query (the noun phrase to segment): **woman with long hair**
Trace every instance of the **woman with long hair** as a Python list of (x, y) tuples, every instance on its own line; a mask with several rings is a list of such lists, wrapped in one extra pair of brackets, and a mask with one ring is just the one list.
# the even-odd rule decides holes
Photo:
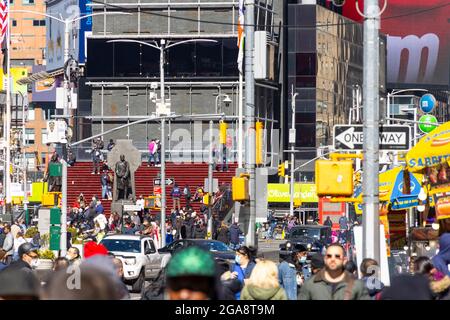
[(253, 270), (251, 275), (244, 287), (241, 293), (241, 300), (287, 300), (287, 296), (283, 288), (280, 287), (279, 283), (277, 266), (274, 262), (267, 260), (262, 260), (258, 262)]

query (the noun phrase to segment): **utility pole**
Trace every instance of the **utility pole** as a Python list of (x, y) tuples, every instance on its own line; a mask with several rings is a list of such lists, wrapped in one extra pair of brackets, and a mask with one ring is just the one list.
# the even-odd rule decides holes
[(213, 122), (211, 119), (209, 122), (209, 139), (210, 143), (209, 154), (208, 178), (208, 193), (209, 197), (208, 208), (208, 226), (207, 224), (208, 239), (212, 239), (213, 238), (209, 235), (212, 235), (212, 223), (212, 203), (211, 203), (213, 191), (213, 166), (214, 166), (212, 153), (213, 155)]
[(364, 156), (363, 161), (363, 258), (373, 258), (381, 264), (380, 257), (380, 234), (379, 211), (379, 39), (380, 11), (378, 0), (364, 0), (364, 18), (363, 75), (364, 137), (366, 137), (363, 152)]
[[(161, 121), (161, 157), (160, 161), (161, 167), (160, 173), (161, 181), (161, 197), (162, 195), (161, 204), (161, 226), (160, 224), (161, 232), (161, 247), (164, 247), (166, 244), (166, 192), (165, 169), (165, 120), (164, 117)], [(165, 105), (164, 70), (164, 53), (166, 41), (163, 39), (161, 39), (160, 46), (160, 93), (161, 105), (165, 110)]]
[(245, 80), (246, 84), (245, 89), (246, 96), (245, 125), (245, 129), (247, 133), (246, 146), (246, 168), (249, 175), (249, 180), (250, 214), (246, 240), (246, 246), (256, 246), (257, 242), (255, 238), (256, 208), (256, 192), (255, 169), (255, 147), (256, 143), (255, 130), (255, 84), (253, 68), (254, 60), (254, 48), (255, 16), (254, 12), (255, 8), (255, 0), (246, 0), (245, 5)]
[[(11, 175), (10, 173), (11, 161), (11, 99), (10, 59), (11, 53), (11, 48), (10, 43), (11, 38), (10, 13), (7, 13), (7, 32), (4, 37), (7, 37), (7, 73), (6, 96), (6, 124), (4, 132), (6, 137), (6, 153), (5, 176), (6, 176), (4, 188), (6, 187), (6, 199), (5, 203), (6, 213), (11, 214), (11, 223), (13, 222), (13, 218), (11, 208), (12, 197), (11, 192)], [(9, 11), (11, 2), (8, 0), (7, 7)]]
[[(61, 227), (60, 250), (60, 256), (64, 257), (67, 252), (67, 183), (67, 164), (66, 160), (67, 156), (67, 141), (63, 146), (63, 154), (61, 158), (62, 172), (62, 186), (61, 190), (62, 194), (61, 215)], [(70, 121), (69, 114), (69, 103), (70, 85), (69, 80), (67, 75), (67, 71), (65, 68), (64, 73), (64, 80), (63, 85), (64, 91), (63, 112), (64, 120), (67, 126)], [(69, 20), (64, 20), (64, 67), (66, 68), (70, 66), (66, 65), (69, 60), (69, 48), (70, 44), (69, 41), (70, 37)]]
[(294, 87), (292, 84), (291, 102), (292, 116), (292, 120), (291, 129), (289, 135), (289, 142), (291, 146), (291, 170), (290, 193), (290, 215), (293, 216), (294, 210), (294, 193), (295, 195), (294, 187), (295, 189), (294, 181), (295, 159), (295, 147), (296, 137), (295, 120), (296, 104), (296, 100), (295, 100), (298, 93), (294, 93)]

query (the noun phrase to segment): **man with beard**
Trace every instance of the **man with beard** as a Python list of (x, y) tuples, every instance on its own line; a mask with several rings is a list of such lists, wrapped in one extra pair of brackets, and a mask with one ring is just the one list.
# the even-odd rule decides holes
[(344, 267), (347, 260), (345, 256), (345, 251), (341, 245), (337, 244), (332, 244), (326, 250), (325, 259), (325, 267), (307, 281), (305, 282), (300, 291), (299, 300), (369, 300), (370, 298), (367, 290), (365, 287), (363, 282), (354, 278)]

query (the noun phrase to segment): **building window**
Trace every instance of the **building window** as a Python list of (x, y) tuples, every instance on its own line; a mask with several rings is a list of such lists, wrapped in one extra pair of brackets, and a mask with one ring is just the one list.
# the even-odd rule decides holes
[(33, 128), (26, 128), (25, 131), (25, 140), (26, 145), (33, 145), (35, 142), (35, 132)]
[(34, 0), (23, 0), (22, 3), (22, 4), (27, 5), (36, 3), (34, 1)]
[(17, 20), (13, 19), (12, 22), (12, 26), (15, 27), (17, 26)]
[(33, 26), (45, 26), (45, 19), (43, 20), (33, 20)]
[(42, 144), (46, 143), (47, 139), (47, 129), (45, 128), (46, 129), (41, 129), (41, 143), (44, 143)]
[(35, 110), (33, 109), (29, 109), (28, 112), (28, 116), (27, 114), (28, 121), (34, 121), (35, 119)]

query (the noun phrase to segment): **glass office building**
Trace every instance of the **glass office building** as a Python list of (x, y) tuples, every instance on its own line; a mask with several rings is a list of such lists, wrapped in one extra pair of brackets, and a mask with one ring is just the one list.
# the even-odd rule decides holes
[[(286, 68), (285, 80), (289, 90), (285, 95), (285, 106), (291, 106), (291, 87), (298, 94), (296, 98), (296, 151), (296, 167), (316, 157), (327, 148), (333, 144), (333, 126), (339, 124), (348, 124), (350, 110), (355, 103), (354, 94), (356, 86), (362, 88), (363, 70), (363, 26), (319, 5), (310, 5), (288, 2), (285, 16), (286, 22), (289, 26), (287, 34)], [(380, 39), (380, 93), (382, 97), (385, 89), (385, 47), (383, 37)], [(301, 181), (312, 181), (314, 177), (314, 161), (301, 169)], [(286, 108), (285, 121), (285, 137), (291, 125), (292, 114), (290, 108)], [(285, 148), (288, 148), (288, 141), (284, 138)]]

